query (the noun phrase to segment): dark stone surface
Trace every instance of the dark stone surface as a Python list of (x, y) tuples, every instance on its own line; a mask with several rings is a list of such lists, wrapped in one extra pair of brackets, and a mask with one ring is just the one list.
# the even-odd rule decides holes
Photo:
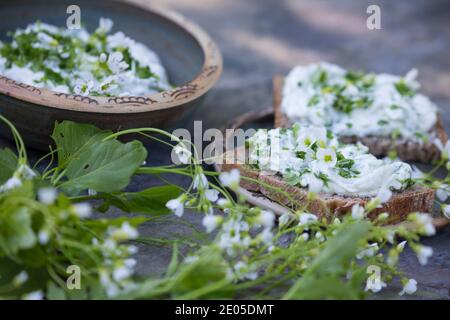
[[(210, 93), (202, 107), (194, 113), (192, 120), (202, 120), (204, 127), (222, 127), (232, 118), (246, 111), (271, 106), (271, 77), (277, 73), (286, 73), (293, 65), (324, 60), (339, 64), (345, 67), (371, 71), (404, 74), (413, 67), (419, 68), (424, 93), (428, 95), (440, 106), (446, 129), (450, 130), (450, 62), (448, 53), (450, 49), (450, 2), (446, 0), (425, 0), (367, 1), (354, 0), (326, 1), (228, 0), (158, 0), (152, 2), (170, 7), (186, 15), (206, 29), (219, 45), (223, 53), (225, 69), (221, 81)], [(434, 255), (427, 266), (421, 267), (413, 253), (408, 249), (399, 263), (408, 276), (417, 280), (420, 292), (411, 298), (450, 299), (450, 227), (422, 242), (433, 247)], [(164, 271), (171, 254), (171, 245), (161, 246), (142, 246), (138, 258), (138, 271), (142, 274), (159, 274)], [(179, 223), (172, 216), (171, 221), (148, 222), (141, 230), (142, 235), (153, 237), (169, 235), (174, 239), (192, 233), (192, 228)], [(379, 4), (382, 12), (382, 30), (371, 31), (366, 28), (366, 9), (369, 4)], [(149, 165), (168, 164), (170, 160), (168, 150), (152, 142), (149, 146)], [(132, 182), (130, 189), (137, 190), (160, 182), (157, 178), (139, 177)], [(374, 298), (397, 298), (401, 287), (395, 284)], [(200, 214), (186, 213), (182, 220), (200, 228)], [(181, 184), (190, 182), (175, 176), (172, 181)], [(32, 153), (33, 159), (40, 156), (36, 153)], [(121, 214), (112, 212), (107, 214), (113, 216)], [(0, 145), (9, 145), (6, 141)]]

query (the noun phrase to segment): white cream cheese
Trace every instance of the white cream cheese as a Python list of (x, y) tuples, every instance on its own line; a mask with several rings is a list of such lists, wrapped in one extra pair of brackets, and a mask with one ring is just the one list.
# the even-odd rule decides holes
[(23, 83), (60, 92), (87, 95), (125, 96), (143, 96), (171, 88), (166, 71), (156, 53), (143, 44), (139, 43), (120, 32), (108, 35), (113, 25), (112, 20), (101, 18), (99, 26), (95, 32), (90, 34), (83, 28), (76, 30), (56, 27), (45, 23), (38, 22), (30, 25), (24, 29), (18, 29), (13, 34), (11, 43), (0, 43), (0, 74)]
[(322, 126), (326, 127), (339, 136), (367, 136), (371, 135), (382, 136), (395, 136), (407, 139), (420, 140), (425, 138), (437, 120), (437, 107), (424, 95), (417, 93), (420, 85), (415, 81), (417, 70), (412, 70), (403, 78), (387, 74), (361, 74), (346, 71), (338, 66), (326, 63), (295, 67), (286, 78), (283, 90), (282, 111), (292, 122)]
[(412, 173), (411, 167), (407, 164), (402, 162), (381, 160), (368, 153), (368, 149), (361, 144), (353, 145), (341, 145), (325, 127), (320, 127), (295, 124), (292, 129), (286, 129), (258, 130), (255, 135), (248, 140), (249, 150), (249, 164), (255, 166), (260, 170), (275, 173), (279, 173), (288, 184), (304, 187), (308, 187), (310, 191), (349, 196), (375, 196), (384, 189), (401, 191), (409, 185)]

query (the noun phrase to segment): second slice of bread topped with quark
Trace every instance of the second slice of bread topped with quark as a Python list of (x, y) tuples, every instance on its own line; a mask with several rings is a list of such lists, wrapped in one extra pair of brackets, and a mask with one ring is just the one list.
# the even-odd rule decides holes
[(338, 136), (340, 140), (349, 143), (360, 141), (368, 147), (371, 153), (377, 156), (387, 155), (391, 151), (395, 151), (402, 160), (422, 161), (427, 163), (440, 158), (440, 152), (435, 143), (437, 139), (444, 144), (448, 139), (440, 121), (437, 107), (430, 99), (418, 92), (420, 86), (416, 79), (418, 71), (412, 70), (404, 78), (388, 74), (375, 74), (348, 71), (338, 66), (327, 63), (319, 63), (294, 68), (286, 78), (275, 77), (274, 84), (275, 127), (285, 127), (297, 123), (324, 126)]
[[(241, 186), (250, 191), (257, 192), (274, 201), (295, 209), (305, 207), (310, 211), (320, 216), (333, 217), (349, 212), (355, 204), (364, 206), (376, 196), (384, 202), (370, 213), (372, 219), (384, 211), (390, 214), (390, 222), (400, 221), (411, 212), (431, 212), (434, 198), (434, 191), (419, 185), (415, 185), (412, 179), (412, 169), (410, 165), (400, 161), (380, 160), (368, 152), (368, 148), (361, 144), (343, 144), (324, 127), (296, 124), (291, 128), (281, 128), (269, 130), (261, 129), (253, 136), (247, 140), (247, 145), (227, 154), (221, 170), (228, 171), (234, 168), (240, 169), (242, 177)], [(308, 197), (309, 191), (317, 194), (313, 200)]]

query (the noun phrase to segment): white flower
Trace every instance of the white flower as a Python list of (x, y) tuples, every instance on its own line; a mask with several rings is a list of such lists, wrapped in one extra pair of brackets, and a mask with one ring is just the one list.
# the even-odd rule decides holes
[(365, 212), (364, 207), (363, 207), (358, 204), (356, 204), (352, 206), (352, 209), (351, 214), (353, 219), (358, 220), (364, 219), (365, 215)]
[(108, 59), (107, 64), (110, 70), (115, 74), (119, 73), (127, 69), (129, 65), (124, 61), (123, 60), (123, 55), (121, 52), (117, 51), (109, 55)]
[(178, 159), (181, 163), (186, 164), (190, 163), (190, 161), (192, 154), (184, 145), (183, 143), (178, 143), (173, 149), (178, 158)]
[(381, 203), (385, 203), (389, 201), (391, 199), (392, 195), (392, 191), (391, 191), (387, 188), (381, 188), (378, 192), (376, 198), (378, 198), (379, 199)]
[(173, 199), (167, 202), (166, 205), (167, 208), (173, 211), (173, 212), (176, 216), (180, 217), (183, 215), (184, 211), (184, 203), (186, 199), (186, 195), (184, 194), (175, 199)]
[(300, 213), (299, 216), (299, 226), (304, 226), (312, 224), (318, 220), (317, 216), (313, 214), (309, 213)]
[(229, 200), (225, 198), (221, 198), (217, 200), (217, 205), (223, 208), (227, 207), (231, 204)]
[(99, 61), (103, 63), (107, 61), (107, 55), (105, 53), (101, 53), (99, 57)]
[(208, 181), (206, 177), (203, 173), (198, 173), (200, 174), (196, 174), (193, 180), (193, 189), (195, 190), (200, 189), (204, 189), (208, 187)]
[(414, 179), (419, 179), (424, 177), (424, 173), (418, 168), (416, 166), (412, 165), (411, 168), (412, 168), (412, 172), (411, 177), (414, 181)]
[(125, 36), (123, 32), (118, 32), (116, 33), (108, 36), (107, 39), (108, 46), (115, 48), (119, 47), (122, 48), (127, 48), (131, 46), (136, 42), (126, 36)]
[(291, 219), (291, 216), (293, 216), (289, 213), (287, 212), (283, 214), (279, 217), (279, 223), (280, 227), (281, 227), (289, 223)]
[(43, 300), (44, 296), (44, 295), (42, 291), (39, 290), (37, 291), (30, 292), (22, 296), (22, 299), (25, 300)]
[(29, 180), (33, 179), (36, 175), (36, 174), (28, 165), (24, 164), (23, 164), (21, 165), (20, 165), (17, 171), (17, 173), (21, 175), (24, 178), (28, 180)]
[(436, 194), (438, 198), (441, 202), (445, 202), (449, 196), (450, 194), (450, 186), (446, 184), (440, 184), (439, 188), (436, 190)]
[(386, 287), (386, 283), (379, 279), (368, 278), (366, 284), (365, 290), (366, 292), (370, 290), (371, 291), (374, 293), (377, 293), (382, 290), (382, 288)]
[(433, 223), (433, 219), (430, 214), (421, 213), (417, 213), (413, 216), (415, 220), (423, 230), (425, 235), (430, 236), (435, 235), (436, 231), (435, 227)]
[(428, 259), (433, 255), (433, 249), (430, 247), (420, 245), (422, 246), (419, 246), (416, 252), (419, 263), (424, 266), (425, 265), (428, 263)]
[(271, 244), (273, 240), (274, 235), (272, 233), (270, 228), (265, 228), (260, 234), (261, 240), (266, 244)]
[(43, 245), (47, 244), (50, 238), (50, 234), (48, 230), (43, 229), (39, 231), (38, 236), (38, 240), (41, 245)]
[(221, 216), (213, 215), (207, 214), (209, 215), (205, 215), (202, 221), (202, 223), (205, 228), (207, 233), (209, 233), (216, 229), (222, 220), (222, 218)]
[(450, 218), (450, 205), (442, 205), (442, 207), (441, 207), (444, 214), (449, 220)]
[(397, 245), (397, 249), (400, 253), (401, 252), (403, 251), (405, 246), (407, 242), (406, 240), (401, 242)]
[(315, 238), (319, 240), (319, 242), (321, 242), (325, 241), (325, 237), (321, 232), (317, 232), (315, 235)]
[(259, 214), (258, 221), (263, 227), (268, 228), (272, 228), (274, 224), (275, 216), (273, 212), (264, 210)]
[(96, 30), (95, 32), (99, 33), (103, 33), (105, 34), (111, 31), (111, 30), (113, 26), (113, 21), (110, 19), (101, 17), (99, 21), (99, 26)]
[(184, 259), (184, 263), (189, 264), (191, 264), (197, 261), (198, 261), (199, 257), (198, 256), (190, 255), (188, 256)]
[(309, 192), (316, 193), (318, 193), (323, 189), (324, 185), (324, 181), (318, 178), (313, 174), (312, 173), (308, 173), (303, 175), (304, 179), (305, 182), (308, 187)]
[(405, 285), (404, 284), (403, 290), (398, 294), (401, 296), (405, 294), (405, 293), (410, 295), (416, 292), (417, 290), (417, 281), (414, 279), (409, 279)]
[(371, 243), (373, 244), (368, 244), (366, 248), (359, 252), (356, 256), (358, 259), (362, 259), (365, 257), (371, 257), (375, 255), (375, 254), (379, 249), (379, 247), (377, 243)]
[(450, 140), (447, 141), (444, 147), (441, 140), (437, 138), (434, 141), (434, 143), (441, 152), (441, 155), (443, 159), (449, 159), (450, 157)]
[(126, 222), (123, 222), (120, 228), (113, 228), (113, 227), (108, 230), (112, 238), (116, 241), (123, 241), (132, 239), (136, 239), (138, 236), (138, 232), (136, 228), (132, 227), (129, 223), (130, 222), (124, 221)]
[(235, 272), (234, 273), (235, 276), (238, 280), (242, 279), (246, 279), (253, 280), (257, 278), (258, 274), (250, 268), (248, 264), (242, 261), (240, 261), (235, 264), (234, 268), (233, 268)]
[(228, 172), (224, 172), (219, 175), (219, 178), (221, 182), (224, 186), (229, 187), (234, 190), (238, 189), (240, 178), (240, 173), (238, 169), (232, 169), (232, 170)]
[(88, 203), (77, 203), (71, 206), (74, 214), (81, 218), (81, 219), (90, 217), (92, 213), (92, 208), (90, 204)]
[(57, 191), (53, 188), (40, 188), (38, 191), (38, 200), (43, 203), (46, 204), (52, 204), (55, 202), (57, 195)]
[(16, 287), (18, 287), (25, 283), (27, 280), (28, 282), (29, 277), (28, 273), (26, 271), (22, 271), (14, 277), (12, 281), (13, 285)]
[(216, 202), (217, 201), (219, 196), (219, 192), (217, 190), (213, 189), (209, 189), (205, 191), (205, 196), (208, 200), (212, 202)]
[(74, 93), (87, 96), (88, 95), (89, 95), (91, 91), (94, 87), (94, 81), (89, 79), (90, 80), (79, 79), (76, 79), (74, 89), (73, 87)]
[(21, 186), (22, 184), (22, 182), (18, 177), (14, 176), (10, 178), (1, 186), (0, 187), (0, 192), (4, 192)]
[(332, 167), (336, 164), (337, 160), (336, 153), (332, 148), (328, 148), (324, 149), (320, 148), (317, 152), (316, 156), (322, 168), (327, 168)]
[(120, 264), (115, 268), (114, 269), (112, 274), (115, 281), (121, 281), (129, 277), (133, 274), (134, 270), (133, 269), (136, 264), (136, 260), (134, 259), (125, 259), (122, 264)]
[(307, 233), (302, 233), (299, 237), (298, 239), (305, 242), (308, 241), (309, 237), (309, 234)]

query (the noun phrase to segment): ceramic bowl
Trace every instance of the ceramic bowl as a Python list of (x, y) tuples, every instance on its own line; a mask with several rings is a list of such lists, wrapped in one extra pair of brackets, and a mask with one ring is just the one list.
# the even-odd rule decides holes
[[(165, 9), (154, 7), (146, 1), (100, 1), (76, 0), (77, 5), (81, 8), (81, 21), (90, 32), (96, 29), (100, 17), (110, 18), (115, 22), (112, 32), (121, 31), (132, 38), (147, 45), (159, 55), (168, 73), (171, 83), (175, 85), (174, 89), (146, 96), (114, 97), (99, 97), (60, 93), (31, 86), (0, 76), (0, 113), (12, 121), (23, 136), (28, 146), (41, 149), (47, 148), (51, 141), (49, 136), (53, 129), (55, 121), (68, 120), (92, 124), (105, 129), (118, 130), (141, 127), (155, 127), (169, 129), (182, 125), (187, 116), (200, 104), (206, 93), (218, 80), (222, 71), (222, 58), (218, 47), (200, 27), (179, 14)], [(74, 2), (70, 0), (18, 0), (10, 1), (0, 0), (0, 40), (8, 41), (7, 32), (23, 27), (38, 20), (59, 26), (65, 26), (67, 17), (66, 8)], [(7, 131), (3, 128), (2, 135), (7, 135)]]

